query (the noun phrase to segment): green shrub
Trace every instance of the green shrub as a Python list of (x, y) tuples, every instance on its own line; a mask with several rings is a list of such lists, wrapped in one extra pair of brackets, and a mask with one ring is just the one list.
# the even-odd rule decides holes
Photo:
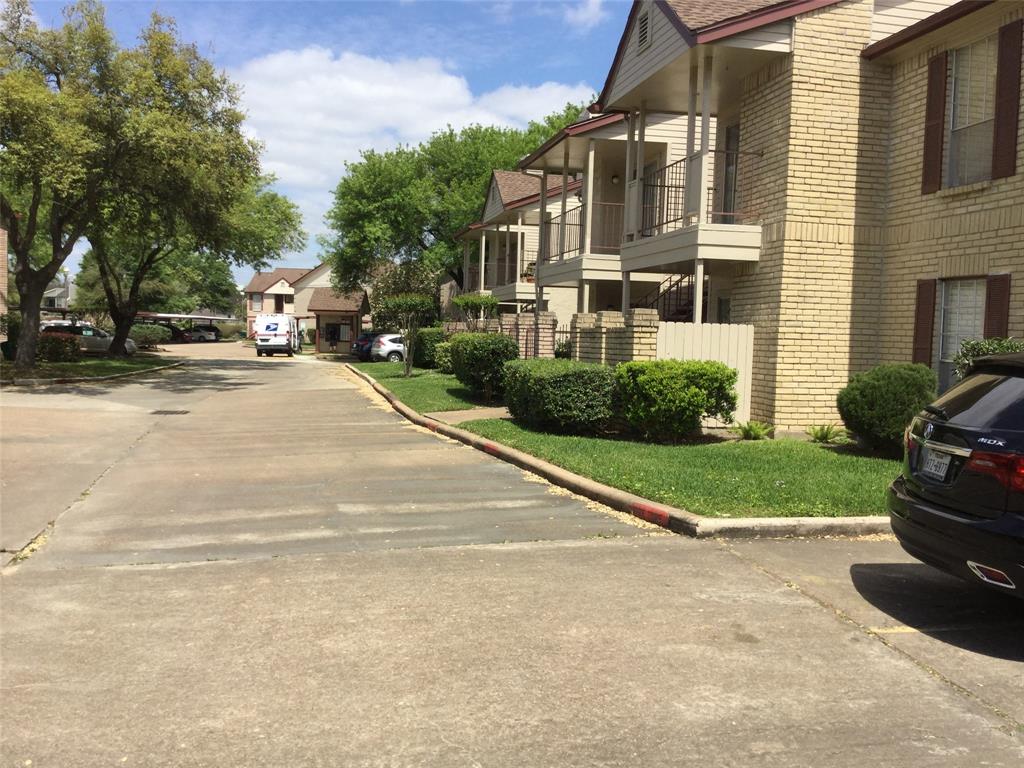
[(955, 372), (958, 378), (963, 379), (974, 360), (984, 356), (1017, 352), (1024, 352), (1024, 339), (1004, 338), (988, 338), (990, 339), (976, 340), (970, 339), (962, 341), (960, 351), (954, 359)]
[(838, 410), (847, 429), (856, 435), (865, 446), (875, 449), (899, 449), (905, 428), (919, 411), (936, 397), (937, 379), (935, 372), (922, 364), (889, 364), (878, 366), (866, 372), (855, 375), (837, 397)]
[(220, 339), (244, 339), (246, 335), (246, 323), (217, 323), (216, 326), (220, 331), (221, 335)]
[(572, 354), (571, 341), (567, 339), (564, 339), (556, 342), (554, 349), (554, 357), (558, 359), (571, 359)]
[(447, 336), (444, 329), (439, 327), (422, 328), (418, 333), (413, 362), (414, 366), (421, 368), (437, 368), (436, 357), (436, 346), (446, 340)]
[(316, 342), (316, 334), (317, 332), (315, 327), (306, 329), (306, 343), (313, 346)]
[(774, 432), (774, 426), (767, 423), (753, 420), (743, 423), (738, 423), (733, 427), (732, 431), (739, 435), (743, 440), (751, 440), (753, 441), (767, 439), (773, 436)]
[(471, 330), (475, 330), (479, 320), (493, 317), (497, 312), (499, 304), (498, 299), (489, 294), (468, 293), (454, 297), (452, 303), (459, 311)]
[(518, 357), (518, 345), (513, 338), (498, 333), (458, 333), (451, 338), (451, 351), (453, 371), (458, 380), (472, 390), (483, 394), (486, 400), (490, 401), (495, 393), (500, 393), (502, 389), (505, 363)]
[(828, 423), (830, 424), (812, 425), (806, 429), (806, 433), (810, 438), (812, 442), (828, 444), (842, 442), (845, 437), (845, 430), (839, 425), (835, 423)]
[(4, 359), (11, 360), (15, 360), (18, 339), (20, 334), (21, 322), (21, 317), (20, 312), (14, 311), (0, 316), (0, 324), (2, 324), (2, 332), (7, 335), (7, 340), (2, 342), (2, 352)]
[(129, 332), (129, 338), (133, 340), (140, 348), (155, 348), (158, 344), (169, 342), (171, 338), (171, 330), (163, 326), (152, 324), (137, 324), (132, 326)]
[(631, 362), (619, 364), (615, 370), (622, 415), (630, 427), (651, 440), (674, 441), (691, 435), (699, 430), (702, 418), (711, 416), (730, 423), (737, 401), (735, 386), (738, 373), (721, 362), (663, 360), (648, 362)]
[(38, 338), (37, 353), (37, 360), (48, 362), (78, 362), (81, 358), (79, 338), (73, 334), (55, 333), (41, 333)]
[(452, 345), (450, 341), (443, 341), (437, 343), (434, 347), (434, 359), (436, 368), (440, 373), (450, 374), (454, 373), (451, 349)]
[(615, 374), (608, 366), (557, 359), (532, 359), (507, 362), (504, 366), (505, 401), (513, 418), (529, 427), (564, 433), (579, 434), (596, 432), (603, 428), (614, 415)]

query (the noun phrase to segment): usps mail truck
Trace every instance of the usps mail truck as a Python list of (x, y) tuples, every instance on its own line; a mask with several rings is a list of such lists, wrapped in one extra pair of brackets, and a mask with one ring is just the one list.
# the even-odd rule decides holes
[(259, 314), (255, 319), (253, 328), (256, 345), (257, 356), (280, 354), (286, 354), (290, 357), (300, 349), (301, 339), (294, 316), (285, 314)]

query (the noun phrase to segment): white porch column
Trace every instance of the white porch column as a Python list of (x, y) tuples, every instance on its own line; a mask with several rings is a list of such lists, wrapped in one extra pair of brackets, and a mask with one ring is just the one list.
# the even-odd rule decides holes
[(627, 135), (625, 168), (622, 182), (624, 186), (624, 216), (623, 241), (631, 241), (634, 237), (634, 227), (633, 223), (635, 219), (634, 200), (630, 193), (635, 170), (633, 166), (635, 149), (634, 145), (635, 141), (634, 133), (635, 123), (634, 111), (630, 110), (626, 117), (626, 129)]
[(460, 286), (461, 290), (466, 291), (470, 290), (471, 286), (469, 285), (470, 263), (470, 244), (468, 240), (463, 242), (463, 276), (462, 285)]
[(478, 286), (478, 291), (482, 294), (485, 288), (486, 245), (486, 230), (482, 229), (480, 233), (479, 263)]
[(585, 280), (580, 280), (578, 284), (577, 303), (577, 313), (589, 313), (591, 281)]
[(500, 247), (500, 231), (497, 225), (491, 231), (491, 240), (490, 249), (491, 253), (490, 266), (490, 281), (492, 288), (497, 284), (498, 278), (498, 274)]
[(505, 285), (513, 282), (510, 275), (510, 268), (512, 264), (510, 257), (511, 224), (506, 222), (505, 239), (504, 249), (505, 259), (505, 266), (504, 275)]
[(546, 223), (547, 205), (548, 170), (544, 169), (541, 176), (540, 213), (540, 226), (538, 234), (539, 247), (537, 260), (535, 266), (534, 282), (535, 288), (534, 315), (535, 322), (534, 331), (534, 350), (539, 338), (539, 315), (541, 311), (542, 293), (540, 282), (540, 274), (542, 263), (549, 248), (547, 243), (548, 235)]
[(560, 205), (559, 248), (559, 259), (564, 258), (566, 247), (566, 231), (565, 226), (566, 222), (567, 200), (568, 167), (569, 157), (569, 144), (567, 138), (563, 143), (562, 182)]
[(587, 164), (584, 182), (584, 208), (583, 237), (581, 244), (581, 255), (591, 254), (592, 233), (594, 217), (594, 189), (595, 155), (596, 142), (591, 138), (588, 143), (588, 149)]
[(636, 228), (635, 239), (639, 238), (643, 229), (644, 215), (643, 205), (644, 197), (644, 181), (643, 177), (645, 161), (645, 136), (647, 111), (646, 106), (646, 101), (641, 101), (641, 106), (638, 118), (638, 131), (636, 151), (636, 207), (637, 215), (634, 223)]
[(519, 212), (517, 222), (517, 242), (515, 270), (515, 279), (517, 283), (523, 273), (525, 264), (523, 250), (524, 241), (523, 224), (523, 213)]
[(703, 61), (703, 80), (701, 96), (701, 128), (700, 183), (697, 189), (698, 199), (698, 219), (702, 221), (706, 215), (707, 204), (706, 197), (706, 187), (711, 183), (710, 166), (711, 155), (710, 144), (711, 98), (713, 68), (713, 59), (710, 51)]
[(621, 311), (624, 312), (630, 308), (631, 299), (630, 278), (630, 272), (626, 271), (622, 271), (622, 292)]
[(684, 193), (684, 216), (688, 217), (693, 211), (693, 204), (694, 196), (691, 189), (691, 183), (694, 179), (694, 159), (697, 127), (697, 94), (700, 80), (698, 63), (694, 62), (690, 65), (687, 126), (685, 172), (684, 183), (686, 187)]
[(698, 325), (702, 324), (703, 310), (704, 260), (698, 257), (695, 261), (694, 288), (693, 315), (693, 322)]

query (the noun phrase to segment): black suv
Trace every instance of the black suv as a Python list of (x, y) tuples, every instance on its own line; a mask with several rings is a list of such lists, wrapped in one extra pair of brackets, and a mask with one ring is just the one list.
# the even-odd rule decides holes
[(890, 485), (888, 503), (893, 531), (906, 551), (917, 559), (960, 577), (986, 585), (1001, 592), (1024, 598), (1024, 353), (1018, 353), (977, 359), (966, 377), (918, 415), (906, 431), (903, 474)]

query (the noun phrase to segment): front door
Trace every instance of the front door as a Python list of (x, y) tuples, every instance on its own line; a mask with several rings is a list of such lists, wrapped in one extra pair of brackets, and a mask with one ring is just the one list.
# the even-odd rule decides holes
[(284, 313), (284, 301), (285, 297), (282, 295), (275, 295), (275, 313), (280, 314)]

